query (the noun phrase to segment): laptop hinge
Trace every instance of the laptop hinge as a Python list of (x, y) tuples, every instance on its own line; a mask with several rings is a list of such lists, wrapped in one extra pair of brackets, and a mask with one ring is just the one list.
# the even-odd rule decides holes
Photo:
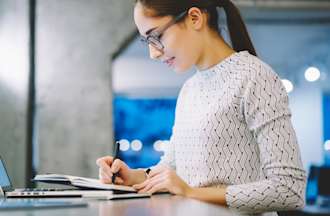
[(3, 198), (5, 198), (5, 193), (0, 185), (0, 199)]

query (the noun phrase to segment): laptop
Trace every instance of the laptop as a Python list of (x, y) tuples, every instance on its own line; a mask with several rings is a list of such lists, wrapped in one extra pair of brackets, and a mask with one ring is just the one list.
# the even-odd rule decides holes
[(82, 190), (77, 188), (69, 189), (65, 189), (49, 188), (45, 189), (27, 188), (15, 189), (13, 188), (8, 174), (6, 170), (5, 164), (1, 157), (0, 158), (0, 194), (8, 198), (49, 198), (62, 197), (60, 198), (67, 197), (104, 197), (109, 199), (113, 197), (113, 191), (99, 190)]

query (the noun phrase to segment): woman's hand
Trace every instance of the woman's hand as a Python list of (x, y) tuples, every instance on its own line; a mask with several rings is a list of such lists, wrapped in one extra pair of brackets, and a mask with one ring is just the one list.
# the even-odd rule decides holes
[[(99, 179), (104, 183), (112, 183), (124, 185), (132, 185), (133, 183), (132, 178), (133, 180), (132, 171), (123, 161), (122, 161), (118, 159), (113, 160), (114, 158), (110, 156), (106, 156), (100, 158), (96, 160), (96, 163), (99, 167)], [(115, 182), (112, 182), (112, 178), (113, 174), (118, 172), (120, 174), (116, 177)]]
[(185, 196), (188, 192), (190, 190), (191, 190), (190, 186), (183, 181), (173, 170), (168, 167), (160, 165), (156, 167), (149, 173), (147, 180), (146, 180), (140, 184), (133, 185), (134, 190), (135, 188), (140, 193), (147, 193), (152, 194), (156, 192), (165, 192), (163, 191), (169, 192), (173, 194)]

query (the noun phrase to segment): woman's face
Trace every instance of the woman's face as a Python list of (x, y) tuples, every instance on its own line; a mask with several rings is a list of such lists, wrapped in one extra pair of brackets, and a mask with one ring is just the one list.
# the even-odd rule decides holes
[[(170, 26), (161, 36), (160, 40), (164, 47), (164, 49), (160, 50), (151, 45), (149, 45), (150, 58), (162, 61), (177, 72), (181, 72), (186, 71), (196, 64), (200, 53), (198, 36), (190, 26), (189, 22), (185, 18), (180, 22)], [(134, 17), (135, 23), (140, 33), (143, 37), (147, 37), (149, 30), (156, 30), (161, 27), (169, 23), (174, 17), (169, 16), (161, 17), (156, 17), (148, 16), (148, 11), (139, 3), (137, 3), (134, 10)]]

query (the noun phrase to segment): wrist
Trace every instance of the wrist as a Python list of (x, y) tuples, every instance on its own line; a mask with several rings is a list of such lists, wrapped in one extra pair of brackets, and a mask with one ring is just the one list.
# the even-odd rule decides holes
[(189, 186), (188, 184), (184, 190), (184, 191), (183, 195), (189, 198), (193, 198), (194, 190), (194, 188)]

